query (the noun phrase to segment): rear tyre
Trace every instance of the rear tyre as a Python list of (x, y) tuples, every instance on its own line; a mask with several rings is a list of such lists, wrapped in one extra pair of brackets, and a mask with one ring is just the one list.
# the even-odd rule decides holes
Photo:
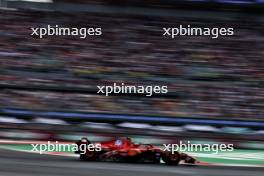
[(172, 153), (170, 152), (171, 153), (166, 153), (164, 157), (163, 155), (163, 158), (162, 158), (166, 164), (171, 165), (178, 165), (181, 159), (180, 156), (181, 155), (177, 152)]

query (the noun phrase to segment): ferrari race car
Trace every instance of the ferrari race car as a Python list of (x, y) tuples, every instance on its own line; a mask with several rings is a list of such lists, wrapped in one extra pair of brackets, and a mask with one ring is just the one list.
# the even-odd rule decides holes
[(173, 153), (169, 151), (164, 151), (161, 149), (150, 144), (136, 144), (132, 142), (130, 138), (122, 138), (118, 139), (100, 143), (94, 145), (100, 145), (100, 150), (92, 150), (92, 151), (87, 148), (85, 152), (82, 152), (78, 146), (86, 146), (92, 144), (87, 138), (83, 138), (76, 142), (78, 149), (75, 153), (79, 154), (81, 160), (86, 161), (111, 161), (122, 162), (145, 163), (160, 163), (162, 161), (169, 165), (178, 165), (180, 162), (186, 164), (195, 164), (197, 163), (196, 159), (184, 153), (175, 152)]

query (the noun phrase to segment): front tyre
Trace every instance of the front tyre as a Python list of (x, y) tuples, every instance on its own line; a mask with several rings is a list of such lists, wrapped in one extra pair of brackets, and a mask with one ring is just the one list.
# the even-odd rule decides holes
[(196, 161), (193, 157), (187, 156), (185, 160), (185, 163), (192, 164), (196, 164)]
[(188, 155), (189, 154), (182, 153), (181, 156), (181, 161), (182, 159), (185, 163), (190, 164), (195, 164), (196, 163), (196, 159)]
[(166, 153), (163, 157), (164, 158), (162, 158), (165, 163), (169, 165), (178, 165), (181, 159), (180, 156), (181, 155), (177, 152), (173, 152), (175, 153), (168, 152), (170, 153)]

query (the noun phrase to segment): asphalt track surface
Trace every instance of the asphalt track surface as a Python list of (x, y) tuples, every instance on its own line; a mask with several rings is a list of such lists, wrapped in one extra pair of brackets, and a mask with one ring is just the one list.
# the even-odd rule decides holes
[(5, 150), (0, 150), (0, 176), (264, 176), (264, 168), (235, 167), (211, 166), (168, 166), (163, 164), (159, 165), (147, 164), (132, 164), (122, 163), (100, 162), (82, 162), (78, 160), (78, 158), (71, 157), (57, 156), (35, 154), (29, 153), (17, 152)]

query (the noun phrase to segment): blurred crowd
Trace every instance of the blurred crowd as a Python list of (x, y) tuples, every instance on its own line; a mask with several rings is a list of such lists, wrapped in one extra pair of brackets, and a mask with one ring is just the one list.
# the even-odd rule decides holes
[[(16, 108), (54, 110), (120, 113), (133, 114), (166, 115), (179, 116), (223, 118), (249, 118), (261, 119), (264, 112), (264, 43), (264, 25), (252, 19), (236, 19), (216, 20), (189, 18), (160, 18), (133, 16), (121, 16), (105, 14), (91, 14), (85, 13), (71, 14), (47, 12), (7, 11), (0, 11), (0, 86), (11, 85), (18, 88), (23, 87), (39, 86), (48, 90), (55, 87), (71, 89), (82, 88), (95, 93), (65, 93), (56, 91), (32, 91), (13, 89), (0, 91), (0, 108), (12, 107)], [(168, 96), (158, 97), (141, 97), (118, 96), (106, 97), (96, 94), (97, 85), (108, 85), (114, 82), (118, 83), (122, 82), (133, 85), (168, 85), (170, 95), (178, 95), (177, 98)], [(175, 27), (180, 24), (201, 27), (234, 27), (235, 36), (213, 39), (207, 36), (191, 37), (179, 37), (175, 39), (170, 39), (163, 36), (163, 27)], [(31, 36), (31, 27), (45, 27), (49, 25), (68, 27), (102, 27), (103, 36), (95, 36), (82, 39), (75, 37), (58, 36), (41, 39)]]

